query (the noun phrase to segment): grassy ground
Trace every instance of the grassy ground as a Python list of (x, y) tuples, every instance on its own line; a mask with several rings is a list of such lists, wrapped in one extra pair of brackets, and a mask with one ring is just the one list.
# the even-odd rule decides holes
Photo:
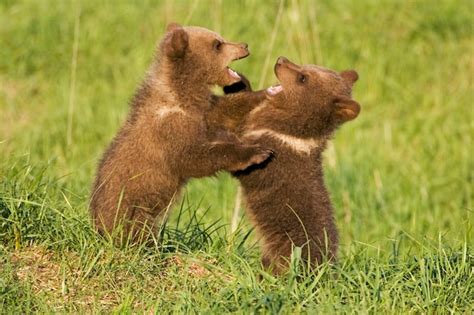
[[(266, 1), (141, 1), (139, 5), (131, 1), (1, 1), (0, 6), (0, 301), (0, 313), (59, 312), (102, 312), (307, 313), (359, 312), (366, 313), (472, 313), (474, 303), (473, 178), (473, 75), (474, 71), (473, 4), (469, 1)], [(359, 118), (340, 129), (327, 152), (325, 168), (341, 236), (340, 261), (335, 268), (324, 267), (302, 278), (296, 263), (288, 275), (276, 279), (260, 270), (258, 242), (244, 216), (238, 232), (231, 234), (229, 226), (237, 183), (227, 175), (191, 182), (168, 222), (160, 248), (115, 248), (95, 235), (88, 220), (88, 195), (98, 158), (127, 114), (127, 103), (149, 64), (155, 43), (169, 21), (201, 25), (220, 32), (227, 38), (248, 42), (253, 56), (233, 65), (250, 77), (255, 87), (275, 83), (271, 67), (277, 56), (284, 55), (298, 62), (316, 63), (335, 69), (357, 68), (361, 78), (353, 94), (364, 108)]]

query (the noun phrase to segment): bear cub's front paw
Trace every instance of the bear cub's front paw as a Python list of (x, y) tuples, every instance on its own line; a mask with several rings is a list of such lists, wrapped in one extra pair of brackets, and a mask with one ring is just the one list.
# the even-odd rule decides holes
[(238, 157), (239, 161), (228, 171), (234, 172), (238, 171), (242, 171), (253, 165), (260, 164), (270, 158), (273, 153), (272, 150), (263, 147), (259, 145), (247, 145), (242, 147), (242, 149)]

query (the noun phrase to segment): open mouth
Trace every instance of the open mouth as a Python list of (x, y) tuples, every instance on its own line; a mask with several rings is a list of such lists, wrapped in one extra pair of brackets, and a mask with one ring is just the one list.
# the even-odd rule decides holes
[(269, 96), (274, 96), (278, 94), (283, 91), (283, 87), (279, 84), (272, 86), (266, 89), (267, 94), (271, 95)]
[(229, 67), (227, 67), (228, 74), (234, 79), (239, 80), (241, 79), (240, 75), (235, 71), (233, 70)]
[[(227, 67), (227, 71), (231, 78), (237, 80), (241, 80), (241, 78), (239, 74), (228, 66)], [(233, 59), (232, 58), (232, 62), (235, 61), (245, 58), (251, 54), (248, 52), (244, 54)]]

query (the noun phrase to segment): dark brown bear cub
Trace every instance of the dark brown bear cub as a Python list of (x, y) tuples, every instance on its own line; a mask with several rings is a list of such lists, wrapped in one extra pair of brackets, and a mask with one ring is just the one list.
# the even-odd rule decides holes
[(228, 42), (217, 34), (206, 29), (197, 27), (183, 27), (172, 23), (157, 50), (157, 54), (143, 83), (134, 96), (128, 118), (101, 160), (93, 188), (90, 207), (93, 220), (98, 231), (103, 234), (110, 234), (120, 227), (123, 232), (119, 240), (130, 237), (136, 239), (144, 229), (153, 234), (157, 216), (170, 206), (184, 183), (191, 177), (211, 176), (220, 170), (234, 171), (242, 170), (255, 163), (259, 163), (268, 157), (270, 151), (262, 149), (259, 144), (243, 144), (234, 136), (222, 130), (215, 132), (208, 128), (205, 115), (212, 105), (212, 94), (209, 88), (216, 84), (224, 86), (240, 81), (240, 77), (228, 67), (229, 62), (248, 56), (247, 44)]
[[(243, 130), (243, 139), (264, 145), (272, 149), (274, 156), (271, 160), (234, 174), (240, 181), (244, 191), (248, 213), (263, 241), (263, 265), (277, 273), (285, 271), (294, 245), (302, 248), (302, 258), (312, 265), (319, 263), (325, 258), (331, 260), (335, 259), (338, 245), (338, 235), (333, 216), (333, 211), (328, 192), (324, 184), (322, 156), (326, 143), (338, 126), (357, 117), (360, 110), (359, 104), (351, 99), (352, 84), (359, 78), (355, 71), (344, 71), (339, 73), (313, 65), (300, 66), (281, 56), (274, 67), (280, 85), (266, 89), (267, 98), (248, 114)], [(243, 117), (238, 115), (233, 119), (240, 122)], [(232, 121), (232, 117), (227, 117), (221, 121)], [(255, 96), (259, 96), (262, 92), (256, 92)], [(241, 95), (251, 95), (245, 92)]]

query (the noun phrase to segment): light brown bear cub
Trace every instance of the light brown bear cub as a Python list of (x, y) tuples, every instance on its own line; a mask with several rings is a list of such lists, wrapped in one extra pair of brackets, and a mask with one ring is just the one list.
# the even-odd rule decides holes
[[(238, 126), (239, 122), (246, 120), (243, 128), (237, 127), (246, 141), (253, 141), (272, 149), (274, 155), (272, 159), (243, 171), (234, 173), (243, 187), (248, 213), (263, 241), (263, 266), (272, 269), (274, 273), (280, 273), (286, 270), (293, 246), (302, 247), (302, 258), (314, 265), (321, 262), (325, 256), (329, 260), (335, 259), (338, 245), (338, 236), (329, 195), (324, 183), (322, 163), (322, 154), (329, 139), (338, 126), (357, 117), (360, 110), (359, 104), (350, 98), (352, 87), (358, 76), (355, 71), (344, 71), (339, 73), (314, 65), (299, 66), (280, 56), (275, 66), (275, 73), (281, 85), (268, 88), (265, 92), (267, 97), (250, 112), (222, 110), (226, 103), (222, 103), (210, 117), (213, 122), (228, 121), (226, 125)], [(241, 95), (249, 97), (253, 93), (245, 91)], [(254, 93), (253, 97), (261, 97), (262, 91)], [(252, 106), (247, 102), (244, 107), (250, 110)]]
[(182, 27), (176, 24), (169, 24), (167, 33), (157, 49), (157, 53), (144, 81), (132, 100), (129, 116), (105, 153), (99, 165), (92, 193), (90, 208), (95, 227), (102, 234), (110, 234), (119, 226), (124, 229), (119, 241), (130, 236), (136, 239), (143, 230), (153, 233), (157, 216), (170, 205), (184, 183), (191, 177), (211, 176), (220, 170), (234, 171), (242, 170), (255, 163), (259, 163), (267, 158), (270, 153), (258, 144), (243, 144), (233, 135), (223, 130), (209, 130), (205, 117), (211, 106), (213, 98), (210, 89), (215, 84), (223, 86), (232, 84), (240, 80), (240, 76), (228, 67), (229, 62), (245, 57), (249, 54), (246, 44), (229, 42), (217, 34), (206, 29), (197, 27)]

